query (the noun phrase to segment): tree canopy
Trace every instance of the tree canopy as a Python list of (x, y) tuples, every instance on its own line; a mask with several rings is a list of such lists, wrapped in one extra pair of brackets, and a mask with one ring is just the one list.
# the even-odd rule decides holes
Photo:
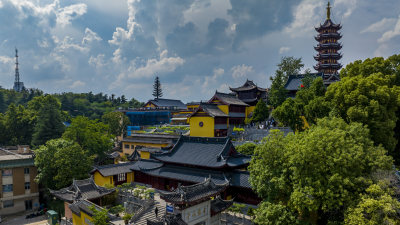
[(314, 223), (318, 221), (324, 223), (328, 220), (340, 222), (344, 220), (344, 214), (346, 209), (359, 199), (359, 194), (364, 192), (369, 185), (373, 182), (369, 175), (378, 169), (387, 170), (391, 168), (393, 162), (391, 157), (386, 155), (386, 150), (380, 146), (375, 146), (369, 138), (369, 130), (360, 123), (352, 123), (348, 124), (341, 118), (323, 118), (306, 131), (285, 136), (282, 132), (273, 131), (256, 150), (249, 167), (250, 175), (250, 183), (259, 196), (272, 204), (281, 204), (287, 206), (303, 220)]
[(92, 168), (93, 158), (88, 156), (84, 150), (75, 142), (63, 139), (54, 139), (47, 142), (46, 144), (35, 150), (35, 165), (38, 169), (38, 173), (36, 179), (39, 183), (50, 189), (59, 189), (67, 186), (71, 184), (73, 179), (83, 179), (88, 177), (88, 174)]
[(275, 108), (282, 104), (285, 100), (287, 96), (287, 92), (284, 86), (288, 79), (289, 75), (294, 75), (299, 73), (304, 66), (302, 62), (301, 58), (287, 57), (282, 57), (281, 62), (277, 65), (278, 69), (276, 70), (275, 75), (270, 78), (271, 82), (272, 82), (268, 97), (269, 101), (269, 104)]
[(153, 91), (152, 95), (157, 99), (162, 97), (163, 95), (163, 94), (160, 81), (158, 76), (156, 76), (153, 86)]
[(109, 133), (115, 136), (119, 136), (125, 133), (126, 127), (127, 126), (130, 124), (130, 120), (129, 119), (124, 113), (116, 111), (112, 112), (110, 112), (105, 114), (102, 116), (102, 120), (104, 124), (108, 125), (109, 129)]
[(266, 120), (269, 116), (269, 111), (267, 106), (264, 100), (260, 99), (257, 103), (253, 112), (252, 121), (255, 122), (261, 122)]
[(104, 158), (107, 152), (111, 150), (113, 143), (112, 136), (109, 132), (109, 126), (97, 120), (91, 120), (86, 117), (79, 116), (72, 119), (70, 126), (67, 128), (62, 137), (65, 139), (75, 141), (87, 152), (88, 156), (97, 156), (100, 160)]

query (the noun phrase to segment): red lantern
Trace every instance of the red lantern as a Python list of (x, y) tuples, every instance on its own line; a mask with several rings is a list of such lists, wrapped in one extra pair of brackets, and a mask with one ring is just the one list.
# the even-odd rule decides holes
[(304, 88), (304, 86), (305, 85), (301, 84), (301, 88)]

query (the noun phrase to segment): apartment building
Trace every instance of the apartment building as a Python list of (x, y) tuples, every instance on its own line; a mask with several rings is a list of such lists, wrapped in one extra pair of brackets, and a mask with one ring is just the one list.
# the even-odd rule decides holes
[(14, 148), (0, 148), (0, 171), (1, 169), (0, 177), (0, 215), (7, 215), (27, 211), (31, 211), (37, 209), (39, 206), (39, 195), (38, 184), (33, 180), (37, 174), (37, 170), (34, 164), (33, 155), (28, 146), (18, 146)]

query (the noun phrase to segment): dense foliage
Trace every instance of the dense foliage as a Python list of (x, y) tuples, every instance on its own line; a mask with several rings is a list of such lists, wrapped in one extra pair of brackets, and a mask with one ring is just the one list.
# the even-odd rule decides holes
[(269, 111), (267, 106), (264, 100), (260, 99), (257, 103), (253, 112), (252, 121), (255, 122), (260, 122), (264, 121), (268, 118), (269, 114)]
[[(373, 181), (369, 176), (376, 170), (390, 170), (393, 162), (391, 157), (386, 155), (386, 150), (381, 146), (375, 146), (369, 138), (369, 130), (360, 123), (352, 123), (348, 124), (341, 118), (326, 118), (318, 120), (317, 124), (306, 131), (286, 136), (281, 132), (273, 131), (256, 150), (249, 167), (251, 184), (259, 196), (271, 204), (280, 204), (289, 208), (277, 206), (267, 206), (273, 209), (292, 213), (302, 220), (314, 223), (339, 222), (343, 222), (345, 212), (353, 203), (358, 201), (359, 197)], [(258, 213), (255, 217), (260, 216), (264, 213)], [(291, 218), (290, 214), (286, 217)]]
[(330, 108), (329, 102), (326, 102), (324, 97), (326, 89), (323, 83), (322, 78), (311, 79), (307, 75), (303, 80), (304, 85), (297, 93), (294, 99), (288, 98), (278, 107), (273, 111), (273, 116), (285, 126), (289, 126), (294, 130), (303, 130), (305, 126), (303, 116), (306, 118), (309, 123), (315, 123), (316, 119), (324, 117), (328, 115), (331, 109)]
[(35, 165), (38, 169), (38, 173), (36, 180), (41, 184), (48, 188), (57, 190), (71, 184), (73, 179), (82, 179), (87, 178), (92, 167), (93, 162), (93, 158), (88, 156), (88, 155), (77, 143), (63, 139), (54, 139), (47, 142), (46, 144), (35, 150)]
[(282, 104), (285, 100), (287, 95), (287, 91), (284, 87), (288, 79), (289, 75), (294, 75), (299, 73), (304, 66), (302, 62), (301, 58), (287, 57), (282, 57), (281, 62), (277, 65), (278, 69), (276, 70), (275, 75), (270, 78), (271, 82), (272, 82), (268, 97), (269, 101), (269, 104), (275, 108)]
[(110, 151), (112, 147), (113, 143), (112, 136), (109, 132), (109, 126), (103, 123), (96, 120), (91, 120), (86, 117), (80, 116), (72, 119), (71, 125), (67, 128), (62, 137), (65, 139), (74, 141), (77, 143), (86, 151), (88, 156), (94, 156), (98, 157), (100, 161), (106, 157), (106, 153)]
[(254, 153), (254, 151), (257, 146), (256, 144), (252, 142), (247, 142), (249, 143), (245, 143), (241, 145), (235, 147), (236, 150), (240, 153), (247, 155), (253, 155)]

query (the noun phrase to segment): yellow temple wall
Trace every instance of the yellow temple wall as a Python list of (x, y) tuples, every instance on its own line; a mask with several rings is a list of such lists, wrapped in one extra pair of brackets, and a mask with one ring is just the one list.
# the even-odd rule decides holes
[(227, 105), (217, 105), (220, 110), (226, 114), (229, 115), (229, 106)]
[(247, 107), (246, 108), (246, 112), (245, 110), (246, 114), (246, 119), (249, 115), (249, 114), (253, 112), (255, 108), (255, 106), (249, 106)]
[(143, 107), (145, 107), (148, 108), (146, 107), (152, 108), (156, 108), (156, 106), (154, 104), (150, 103), (147, 104)]
[(142, 159), (150, 159), (150, 152), (140, 151), (141, 160)]
[(94, 179), (95, 183), (99, 186), (104, 186), (106, 184), (113, 184), (112, 180), (112, 176), (107, 177), (103, 177), (97, 170), (94, 174)]
[[(190, 136), (207, 137), (214, 137), (214, 118), (212, 117), (198, 117), (194, 116), (190, 118)], [(203, 122), (203, 126), (201, 128), (199, 124), (201, 122), (202, 122)]]
[[(163, 144), (157, 143), (152, 143), (134, 142), (124, 142), (123, 140), (122, 145), (123, 154), (131, 155), (136, 147), (137, 146), (153, 147), (157, 148), (166, 147), (168, 146), (168, 143), (161, 143)], [(129, 145), (129, 148), (125, 148), (125, 145)], [(132, 147), (133, 144), (133, 149)]]
[(129, 173), (127, 173), (127, 183), (135, 182), (134, 181), (134, 172), (133, 171)]

